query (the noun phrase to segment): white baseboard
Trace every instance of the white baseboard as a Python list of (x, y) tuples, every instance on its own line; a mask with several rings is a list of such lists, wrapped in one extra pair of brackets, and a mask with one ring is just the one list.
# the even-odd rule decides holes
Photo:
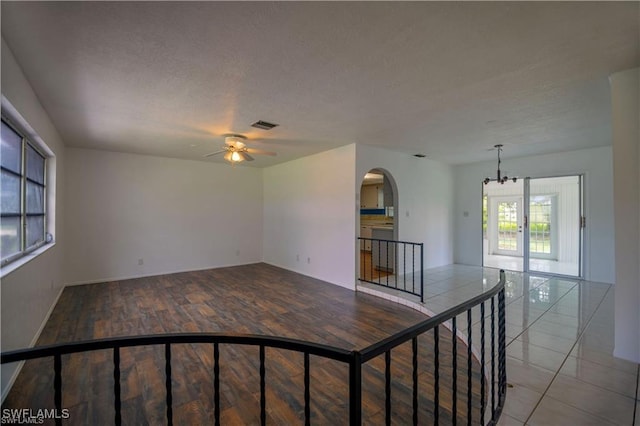
[(199, 268), (184, 269), (160, 272), (153, 272), (146, 274), (140, 274), (128, 276), (123, 276), (86, 280), (78, 281), (65, 284), (65, 286), (73, 286), (93, 284), (129, 280), (133, 279), (153, 277), (180, 273), (200, 271), (212, 269), (216, 269), (230, 267), (248, 265), (259, 263), (263, 261), (252, 261), (250, 262), (236, 263), (230, 264), (210, 266)]
[(356, 287), (355, 276), (353, 284), (349, 285), (345, 285), (329, 281), (325, 278), (317, 276), (298, 270), (287, 267), (274, 263), (266, 261), (260, 262), (263, 263), (302, 275), (312, 278), (334, 285), (354, 291), (356, 291)]

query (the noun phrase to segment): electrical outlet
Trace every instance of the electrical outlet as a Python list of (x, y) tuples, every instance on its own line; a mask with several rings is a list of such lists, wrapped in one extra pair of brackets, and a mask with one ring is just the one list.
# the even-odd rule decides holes
[(311, 262), (311, 261), (310, 257), (307, 257), (307, 263), (310, 264)]
[(300, 259), (300, 257), (298, 253), (296, 256), (296, 261), (299, 261)]
[(144, 260), (141, 258), (139, 258), (138, 261), (138, 265), (142, 265), (144, 264)]

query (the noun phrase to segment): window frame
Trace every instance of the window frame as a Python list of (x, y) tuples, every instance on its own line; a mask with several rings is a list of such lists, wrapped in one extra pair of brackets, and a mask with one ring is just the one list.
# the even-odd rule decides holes
[[(0, 168), (3, 172), (8, 173), (20, 179), (20, 213), (8, 213), (0, 212), (0, 221), (6, 217), (20, 218), (19, 233), (19, 251), (5, 258), (0, 260), (0, 267), (4, 267), (32, 253), (52, 241), (51, 235), (48, 231), (48, 204), (47, 200), (48, 196), (48, 162), (49, 156), (44, 153), (37, 144), (32, 142), (6, 115), (2, 114), (1, 121), (20, 137), (20, 173), (4, 167), (0, 165)], [(43, 178), (41, 183), (27, 176), (27, 154), (28, 146), (38, 155), (42, 158), (43, 162), (42, 168)], [(27, 208), (27, 184), (30, 183), (36, 185), (42, 188), (42, 213), (28, 213)], [(30, 246), (27, 246), (27, 217), (41, 217), (43, 222), (42, 235), (42, 239)]]

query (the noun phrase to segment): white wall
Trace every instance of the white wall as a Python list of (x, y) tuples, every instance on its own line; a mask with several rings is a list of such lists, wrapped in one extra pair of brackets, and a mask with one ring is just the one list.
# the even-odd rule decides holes
[(616, 276), (615, 299), (615, 355), (640, 363), (640, 206), (640, 162), (639, 133), (640, 111), (638, 99), (640, 95), (640, 69), (636, 68), (614, 74), (610, 77), (612, 100), (612, 130), (614, 175)]
[[(587, 225), (584, 233), (585, 239), (584, 259), (585, 263), (585, 279), (613, 284), (615, 276), (613, 197), (613, 168), (611, 147), (607, 146), (568, 152), (528, 157), (503, 159), (503, 167), (513, 174), (523, 177), (546, 177), (575, 174), (585, 174), (585, 213)], [(454, 258), (456, 263), (472, 265), (482, 265), (482, 179), (495, 176), (496, 161), (478, 163), (461, 165), (454, 167), (455, 183), (454, 193), (456, 198), (454, 218), (455, 230), (455, 251)]]
[(356, 229), (355, 198), (355, 144), (342, 147), (264, 169), (264, 232), (263, 253), (265, 262), (351, 289), (355, 289), (355, 258), (354, 254)]
[[(356, 174), (355, 191), (358, 195), (365, 173), (374, 168), (382, 168), (391, 174), (397, 185), (397, 203), (394, 207), (395, 215), (395, 224), (398, 229), (398, 239), (425, 244), (425, 269), (453, 263), (453, 206), (454, 200), (452, 167), (424, 158), (417, 158), (410, 155), (358, 144), (356, 158)], [(359, 205), (357, 199), (354, 205), (359, 220)]]
[[(203, 162), (72, 148), (68, 148), (66, 171), (67, 241), (66, 266), (68, 283), (72, 284), (120, 279), (257, 262), (262, 260), (262, 173), (261, 169)], [(138, 264), (138, 259), (143, 259), (143, 265)]]
[[(3, 273), (2, 282), (0, 286), (2, 331), (1, 336), (1, 346), (3, 351), (31, 346), (35, 341), (64, 284), (63, 263), (64, 236), (62, 236), (64, 203), (62, 170), (65, 161), (64, 144), (8, 47), (3, 38), (1, 51), (2, 57), (2, 94), (55, 155), (55, 159), (49, 160), (50, 173), (57, 174), (55, 185), (49, 185), (48, 193), (56, 198), (55, 209), (49, 213), (56, 220), (55, 228), (50, 229), (55, 239), (55, 245), (15, 270), (7, 274)], [(1, 372), (2, 397), (4, 398), (17, 367), (16, 365), (3, 365)], [(48, 173), (49, 184), (54, 176)]]

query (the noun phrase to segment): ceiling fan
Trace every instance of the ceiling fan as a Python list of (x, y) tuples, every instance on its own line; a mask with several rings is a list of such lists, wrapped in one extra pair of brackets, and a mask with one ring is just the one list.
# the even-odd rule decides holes
[(245, 142), (248, 137), (238, 134), (225, 135), (225, 146), (221, 150), (207, 154), (203, 157), (209, 157), (223, 153), (225, 153), (223, 158), (233, 164), (245, 161), (253, 161), (254, 159), (250, 154), (274, 156), (277, 155), (276, 153), (247, 147)]

